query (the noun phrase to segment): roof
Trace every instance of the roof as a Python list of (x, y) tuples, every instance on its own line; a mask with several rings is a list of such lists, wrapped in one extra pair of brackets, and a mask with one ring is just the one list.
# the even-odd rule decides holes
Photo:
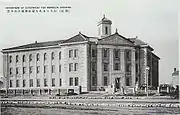
[(146, 45), (148, 44), (143, 41), (137, 38), (130, 38), (131, 41), (134, 41), (135, 45)]
[(57, 45), (61, 43), (63, 43), (64, 40), (57, 40), (55, 41), (40, 42), (37, 42), (29, 44), (18, 46), (4, 49), (2, 50), (4, 51), (18, 49), (23, 49), (28, 48), (41, 47), (53, 46)]
[(158, 59), (159, 59), (161, 58), (156, 55), (157, 54), (152, 53), (152, 56)]
[(98, 25), (103, 23), (112, 24), (112, 21), (106, 18), (104, 14), (103, 17), (99, 23), (98, 24)]
[(62, 43), (70, 43), (74, 42), (87, 41), (89, 37), (79, 32), (80, 33), (68, 39), (63, 41)]
[(133, 41), (136, 46), (142, 47), (146, 47), (150, 49), (152, 52), (154, 49), (152, 47), (143, 41), (137, 38), (137, 37), (135, 38), (128, 38), (132, 41)]
[(37, 48), (41, 47), (54, 46), (58, 46), (60, 44), (67, 43), (78, 42), (82, 41), (86, 41), (90, 38), (95, 38), (93, 37), (89, 37), (79, 32), (80, 33), (68, 39), (64, 40), (49, 41), (45, 42), (37, 42), (29, 44), (19, 46), (3, 49), (2, 52), (4, 52), (10, 50), (24, 49), (29, 48)]
[(120, 45), (129, 45), (134, 46), (134, 42), (123, 36), (119, 34), (117, 33), (119, 32), (117, 32), (113, 34), (98, 40), (98, 44), (112, 44), (117, 45), (115, 44)]

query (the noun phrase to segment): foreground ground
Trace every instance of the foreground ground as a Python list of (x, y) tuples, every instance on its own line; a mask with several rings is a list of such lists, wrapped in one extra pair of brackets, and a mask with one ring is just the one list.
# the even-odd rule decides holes
[(50, 97), (17, 97), (11, 98), (1, 99), (1, 109), (2, 115), (151, 115), (162, 114), (160, 115), (169, 114), (180, 114), (180, 104), (179, 100), (171, 99), (170, 97), (164, 96), (165, 97), (159, 96), (140, 97), (128, 96), (107, 96), (106, 98), (96, 94), (91, 94), (93, 95), (85, 95), (58, 97), (48, 98)]
[(64, 105), (62, 108), (28, 108), (10, 107), (2, 108), (2, 114), (0, 115), (153, 115), (160, 114), (162, 115), (167, 114), (171, 114), (175, 115), (176, 114), (180, 114), (180, 109), (174, 108), (141, 108), (137, 107), (131, 108), (132, 107), (124, 108), (104, 108), (90, 107), (86, 108), (80, 107), (69, 107), (68, 105), (67, 109)]

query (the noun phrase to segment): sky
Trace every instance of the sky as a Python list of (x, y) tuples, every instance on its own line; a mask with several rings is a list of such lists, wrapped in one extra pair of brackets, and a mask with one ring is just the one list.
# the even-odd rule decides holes
[[(118, 29), (118, 33), (126, 37), (133, 37), (138, 36), (138, 38), (148, 43), (152, 47), (154, 48), (154, 53), (158, 55), (161, 58), (159, 64), (159, 71), (160, 83), (171, 83), (172, 77), (173, 68), (178, 68), (178, 0), (110, 0), (46, 0), (0, 0), (0, 49), (31, 43), (35, 41), (39, 42), (66, 39), (72, 37), (80, 32), (88, 36), (97, 36), (98, 33), (97, 24), (103, 16), (105, 14), (107, 18), (112, 21), (112, 33), (114, 33), (116, 28)], [(71, 6), (70, 12), (66, 13), (60, 12), (56, 13), (7, 13), (5, 7), (10, 6), (63, 6)], [(3, 75), (2, 64), (2, 52), (0, 55), (0, 75)]]

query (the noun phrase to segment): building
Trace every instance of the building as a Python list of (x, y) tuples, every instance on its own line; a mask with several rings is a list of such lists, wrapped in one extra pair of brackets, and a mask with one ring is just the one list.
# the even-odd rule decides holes
[(3, 56), (3, 61), (4, 75), (6, 79), (7, 83), (8, 94), (16, 95), (41, 94), (61, 94), (65, 92), (84, 92), (102, 90), (114, 89), (121, 92), (125, 89), (133, 88), (137, 85), (140, 86), (146, 84), (147, 72), (145, 68), (148, 66), (150, 67), (148, 78), (148, 84), (153, 87), (157, 87), (159, 82), (158, 69), (158, 62), (160, 58), (153, 53), (153, 48), (146, 43), (142, 41), (137, 38), (127, 38), (123, 36), (118, 33), (117, 28), (115, 33), (111, 34), (111, 27), (112, 21), (108, 19), (104, 16), (98, 24), (98, 37), (90, 37), (80, 33), (68, 39), (55, 41), (43, 42), (40, 43), (36, 41), (35, 43), (4, 49), (2, 50)]
[(175, 67), (174, 70), (172, 74), (172, 84), (175, 89), (178, 85), (179, 87), (179, 70), (175, 70), (177, 69)]

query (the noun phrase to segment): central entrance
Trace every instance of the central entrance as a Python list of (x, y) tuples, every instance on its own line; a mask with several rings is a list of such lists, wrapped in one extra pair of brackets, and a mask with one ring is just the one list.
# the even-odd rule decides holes
[(115, 78), (115, 87), (116, 89), (120, 89), (120, 78)]

